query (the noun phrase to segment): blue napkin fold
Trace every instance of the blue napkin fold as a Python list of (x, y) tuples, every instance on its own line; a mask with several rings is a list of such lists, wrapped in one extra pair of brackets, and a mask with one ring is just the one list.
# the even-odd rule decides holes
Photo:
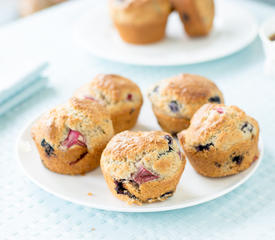
[[(42, 75), (43, 71), (48, 67), (48, 63), (43, 63), (38, 65), (32, 70), (24, 76), (18, 79), (13, 79), (8, 83), (0, 82), (0, 117), (12, 108), (21, 103), (40, 90), (45, 87), (48, 81), (47, 77)], [(5, 79), (5, 81), (9, 81), (9, 79)]]

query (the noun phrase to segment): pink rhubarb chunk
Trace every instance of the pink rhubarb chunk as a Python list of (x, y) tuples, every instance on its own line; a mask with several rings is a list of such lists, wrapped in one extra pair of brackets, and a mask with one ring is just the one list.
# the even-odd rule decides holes
[(95, 101), (96, 100), (92, 97), (90, 96), (86, 96), (83, 98)]
[(224, 113), (224, 112), (223, 108), (216, 108), (217, 112), (221, 114)]
[(138, 182), (136, 183), (140, 184), (150, 181), (154, 180), (159, 178), (159, 177), (155, 175), (146, 169), (142, 166), (141, 166), (138, 171), (134, 176), (133, 178), (135, 182)]
[(70, 129), (69, 133), (66, 139), (62, 142), (62, 146), (64, 146), (68, 148), (69, 148), (74, 145), (86, 146), (85, 140), (83, 136), (80, 132), (73, 130)]

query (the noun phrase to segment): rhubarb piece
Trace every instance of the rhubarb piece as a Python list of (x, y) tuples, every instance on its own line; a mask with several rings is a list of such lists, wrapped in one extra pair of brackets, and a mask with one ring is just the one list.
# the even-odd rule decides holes
[(224, 112), (223, 108), (216, 108), (217, 112), (221, 114), (224, 113)]
[(133, 178), (136, 183), (141, 184), (145, 183), (146, 182), (154, 180), (159, 178), (159, 177), (155, 175), (146, 169), (142, 166), (141, 166), (138, 171), (134, 176)]
[(63, 147), (69, 148), (73, 146), (74, 145), (86, 146), (85, 140), (84, 137), (80, 132), (70, 129), (69, 133), (67, 137), (61, 144)]

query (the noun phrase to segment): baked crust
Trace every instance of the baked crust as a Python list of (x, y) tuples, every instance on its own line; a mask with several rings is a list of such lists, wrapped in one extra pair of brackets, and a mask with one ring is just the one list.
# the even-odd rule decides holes
[[(137, 132), (125, 131), (113, 137), (104, 150), (101, 157), (101, 168), (106, 181), (111, 191), (116, 197), (129, 203), (135, 203), (139, 204), (165, 200), (167, 198), (172, 195), (175, 190), (185, 166), (185, 158), (178, 148), (177, 144), (168, 133), (159, 131), (145, 132)], [(136, 180), (135, 176), (137, 175), (141, 168), (152, 173), (154, 179), (141, 183)], [(118, 190), (118, 182), (123, 187), (123, 191)]]
[(109, 112), (112, 120), (115, 133), (130, 129), (135, 126), (141, 108), (143, 103), (143, 99), (142, 94), (138, 86), (131, 80), (126, 78), (119, 75), (111, 74), (98, 74), (92, 81), (86, 84), (77, 90), (74, 96), (81, 99), (86, 98), (90, 99), (92, 103), (95, 100), (102, 104)]
[(205, 176), (212, 177), (219, 177), (236, 174), (246, 169), (257, 159), (259, 154), (258, 150), (259, 128), (257, 121), (251, 117), (245, 114), (242, 110), (235, 106), (226, 106), (222, 104), (205, 104), (194, 114), (189, 128), (179, 133), (178, 136), (179, 141), (184, 151), (190, 162), (196, 171)]
[[(32, 137), (36, 145), (42, 161), (45, 166), (50, 170), (58, 173), (75, 175), (76, 174), (82, 174), (92, 170), (99, 166), (100, 157), (104, 148), (113, 135), (113, 129), (109, 114), (106, 109), (96, 102), (90, 103), (90, 101), (86, 99), (82, 100), (75, 98), (71, 98), (68, 103), (59, 106), (44, 114), (40, 118), (31, 128)], [(82, 137), (82, 144), (72, 144), (72, 146), (68, 146), (64, 144), (71, 131), (74, 131)]]
[(188, 127), (189, 126), (189, 122), (195, 112), (204, 104), (210, 102), (214, 102), (223, 103), (224, 101), (223, 95), (214, 82), (202, 76), (190, 74), (181, 74), (164, 80), (163, 80), (151, 87), (149, 90), (148, 96), (152, 104), (152, 107), (160, 125), (164, 130), (174, 134)]
[(172, 0), (172, 2), (175, 8), (179, 14), (181, 20), (184, 25), (185, 30), (188, 35), (192, 37), (198, 37), (207, 35), (211, 30), (212, 29), (214, 20), (215, 12), (214, 0)]
[(120, 35), (123, 40), (130, 43), (137, 44), (146, 44), (158, 41), (162, 39), (165, 35), (166, 22), (171, 11), (171, 4), (169, 0), (129, 0), (124, 1), (110, 0), (109, 3), (109, 7), (112, 20)]

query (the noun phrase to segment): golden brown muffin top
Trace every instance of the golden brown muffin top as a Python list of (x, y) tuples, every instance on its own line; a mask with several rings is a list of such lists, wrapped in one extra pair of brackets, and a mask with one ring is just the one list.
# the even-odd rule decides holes
[(109, 111), (113, 112), (113, 111), (117, 112), (124, 111), (124, 109), (129, 109), (134, 108), (141, 105), (143, 101), (142, 94), (137, 84), (127, 78), (114, 74), (98, 74), (91, 82), (86, 84), (76, 91), (75, 96), (81, 98), (86, 98), (92, 101), (93, 99), (97, 101), (106, 107)]
[(157, 22), (166, 20), (167, 16), (171, 13), (171, 5), (170, 0), (109, 0), (109, 6), (112, 19), (117, 23), (130, 24), (135, 24), (137, 25), (147, 23), (151, 24)]
[(176, 142), (171, 136), (170, 134), (159, 131), (141, 132), (125, 131), (116, 135), (115, 135), (107, 145), (102, 155), (101, 162), (101, 167), (113, 177), (119, 179), (128, 179), (132, 177), (142, 168), (143, 168), (159, 178), (163, 178), (171, 176), (176, 173), (181, 166), (185, 161), (184, 157), (180, 152)]
[[(100, 143), (100, 137), (105, 138), (106, 137), (110, 138), (113, 134), (113, 129), (109, 114), (105, 108), (101, 105), (95, 101), (91, 102), (90, 100), (86, 99), (82, 99), (72, 98), (65, 104), (59, 106), (42, 115), (34, 125), (32, 128), (32, 132), (36, 137), (36, 139), (40, 140), (45, 139), (49, 144), (55, 148), (63, 148), (62, 144), (68, 136), (69, 132), (73, 130), (80, 134), (81, 140), (86, 144), (88, 148), (92, 147)], [(98, 139), (95, 141), (93, 140)]]
[(198, 75), (190, 74), (181, 74), (164, 80), (163, 80), (153, 86), (149, 91), (148, 95), (153, 105), (157, 110), (169, 115), (176, 117), (184, 117), (190, 119), (197, 110), (204, 104), (209, 102), (218, 103), (224, 103), (223, 95), (214, 82), (204, 77)]
[(244, 143), (250, 139), (259, 136), (259, 127), (257, 121), (253, 118), (249, 116), (243, 111), (239, 108), (235, 106), (227, 106), (223, 104), (205, 104), (195, 113), (191, 121), (190, 125), (188, 129), (184, 130), (178, 134), (179, 141), (187, 147), (196, 147), (201, 148), (205, 147), (209, 148), (214, 145), (216, 149), (225, 150), (229, 149), (232, 145)]

